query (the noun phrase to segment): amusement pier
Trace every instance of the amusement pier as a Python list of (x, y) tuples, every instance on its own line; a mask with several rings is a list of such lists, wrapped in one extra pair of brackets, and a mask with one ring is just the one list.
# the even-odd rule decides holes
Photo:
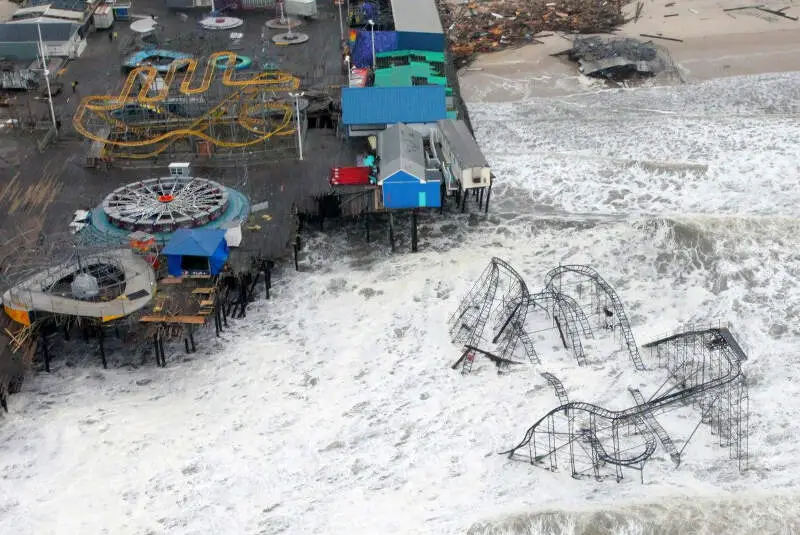
[(418, 251), (417, 219), (429, 211), (442, 218), (449, 212), (488, 211), (494, 177), (472, 133), (435, 0), (333, 0), (246, 0), (200, 6), (192, 0), (140, 1), (121, 3), (28, 0), (0, 29), (22, 35), (12, 48), (1, 42), (4, 135), (0, 137), (2, 272), (2, 352), (0, 356), (0, 398), (17, 391), (31, 368), (47, 370), (66, 342), (83, 343), (105, 368), (114, 350), (138, 348), (155, 364), (165, 367), (173, 354), (195, 352), (201, 331), (213, 329), (217, 336), (235, 319), (243, 318), (257, 293), (269, 298), (274, 265), (292, 258), (297, 269), (304, 221), (323, 227), (325, 219), (360, 218), (384, 223), (393, 251), (400, 221), (409, 229), (410, 252)]

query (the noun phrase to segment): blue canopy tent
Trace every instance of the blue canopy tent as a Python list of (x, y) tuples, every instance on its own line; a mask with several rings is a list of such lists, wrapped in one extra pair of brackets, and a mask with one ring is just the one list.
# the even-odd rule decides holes
[(229, 250), (225, 237), (225, 229), (179, 229), (172, 236), (162, 252), (167, 257), (168, 273), (173, 276), (182, 276), (184, 271), (208, 273), (215, 276), (220, 273), (229, 255)]

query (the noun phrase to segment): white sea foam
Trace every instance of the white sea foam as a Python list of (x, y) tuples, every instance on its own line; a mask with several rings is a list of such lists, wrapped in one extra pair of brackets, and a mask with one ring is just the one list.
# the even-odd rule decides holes
[[(280, 273), (270, 301), (259, 301), (217, 341), (208, 336), (193, 359), (182, 361), (180, 347), (172, 348), (168, 368), (120, 366), (101, 371), (91, 348), (70, 368), (60, 353), (51, 375), (41, 374), (25, 383), (24, 393), (10, 397), (11, 413), (0, 426), (0, 532), (145, 534), (332, 533), (531, 533), (587, 533), (601, 525), (620, 533), (688, 533), (686, 525), (731, 526), (725, 533), (792, 533), (798, 527), (797, 487), (800, 452), (795, 427), (800, 418), (798, 331), (800, 245), (799, 130), (787, 116), (795, 112), (800, 75), (727, 79), (689, 87), (602, 92), (547, 101), (472, 105), (473, 122), (499, 179), (490, 217), (422, 218), (422, 252), (390, 254), (384, 241), (366, 245), (354, 228), (308, 236), (300, 273)], [(589, 365), (580, 369), (550, 330), (534, 334), (542, 365), (499, 376), (484, 362), (465, 378), (449, 368), (460, 351), (447, 340), (446, 319), (492, 255), (509, 260), (535, 289), (548, 269), (560, 263), (590, 263), (618, 290), (640, 343), (688, 322), (731, 320), (751, 350), (745, 369), (750, 384), (751, 470), (741, 476), (705, 426), (700, 426), (677, 470), (660, 449), (644, 471), (644, 485), (633, 475), (620, 483), (572, 480), (567, 471), (551, 473), (495, 454), (517, 443), (528, 426), (558, 402), (539, 372), (552, 371), (564, 384), (571, 399), (630, 405), (626, 385), (637, 384), (646, 395), (665, 380), (658, 371), (635, 373), (624, 353), (610, 351), (607, 341), (587, 345)], [(671, 434), (687, 436), (699, 417), (690, 411), (667, 414), (661, 422)], [(408, 231), (401, 230), (401, 243), (407, 247)]]

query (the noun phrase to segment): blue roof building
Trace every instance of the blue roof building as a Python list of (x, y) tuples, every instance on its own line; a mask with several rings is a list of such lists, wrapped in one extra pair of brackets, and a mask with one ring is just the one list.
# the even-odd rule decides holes
[(225, 229), (179, 229), (172, 236), (161, 253), (167, 257), (168, 273), (173, 276), (182, 276), (185, 272), (215, 275), (220, 273), (229, 255), (229, 250), (225, 237)]
[(447, 117), (445, 87), (436, 85), (425, 85), (427, 86), (342, 88), (342, 122), (347, 128), (349, 136), (364, 136), (373, 135), (385, 129), (389, 125), (400, 123), (414, 124), (435, 123)]
[(427, 169), (423, 135), (405, 124), (397, 124), (389, 127), (379, 134), (378, 145), (380, 159), (378, 183), (381, 187), (384, 207), (388, 209), (409, 209), (441, 206), (441, 173), (437, 170)]

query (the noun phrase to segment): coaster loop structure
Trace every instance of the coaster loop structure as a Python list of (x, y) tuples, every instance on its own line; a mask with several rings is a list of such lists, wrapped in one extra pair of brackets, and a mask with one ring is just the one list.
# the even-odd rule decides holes
[(288, 73), (277, 71), (264, 72), (245, 79), (235, 77), (240, 62), (237, 54), (228, 50), (212, 53), (203, 63), (194, 58), (179, 59), (173, 62), (165, 73), (150, 65), (141, 65), (130, 72), (118, 95), (96, 95), (83, 97), (73, 117), (74, 129), (88, 139), (103, 146), (106, 155), (124, 158), (142, 159), (154, 157), (178, 142), (204, 142), (218, 149), (235, 149), (253, 146), (277, 136), (294, 135), (292, 103), (282, 94), (299, 89), (300, 80)]

